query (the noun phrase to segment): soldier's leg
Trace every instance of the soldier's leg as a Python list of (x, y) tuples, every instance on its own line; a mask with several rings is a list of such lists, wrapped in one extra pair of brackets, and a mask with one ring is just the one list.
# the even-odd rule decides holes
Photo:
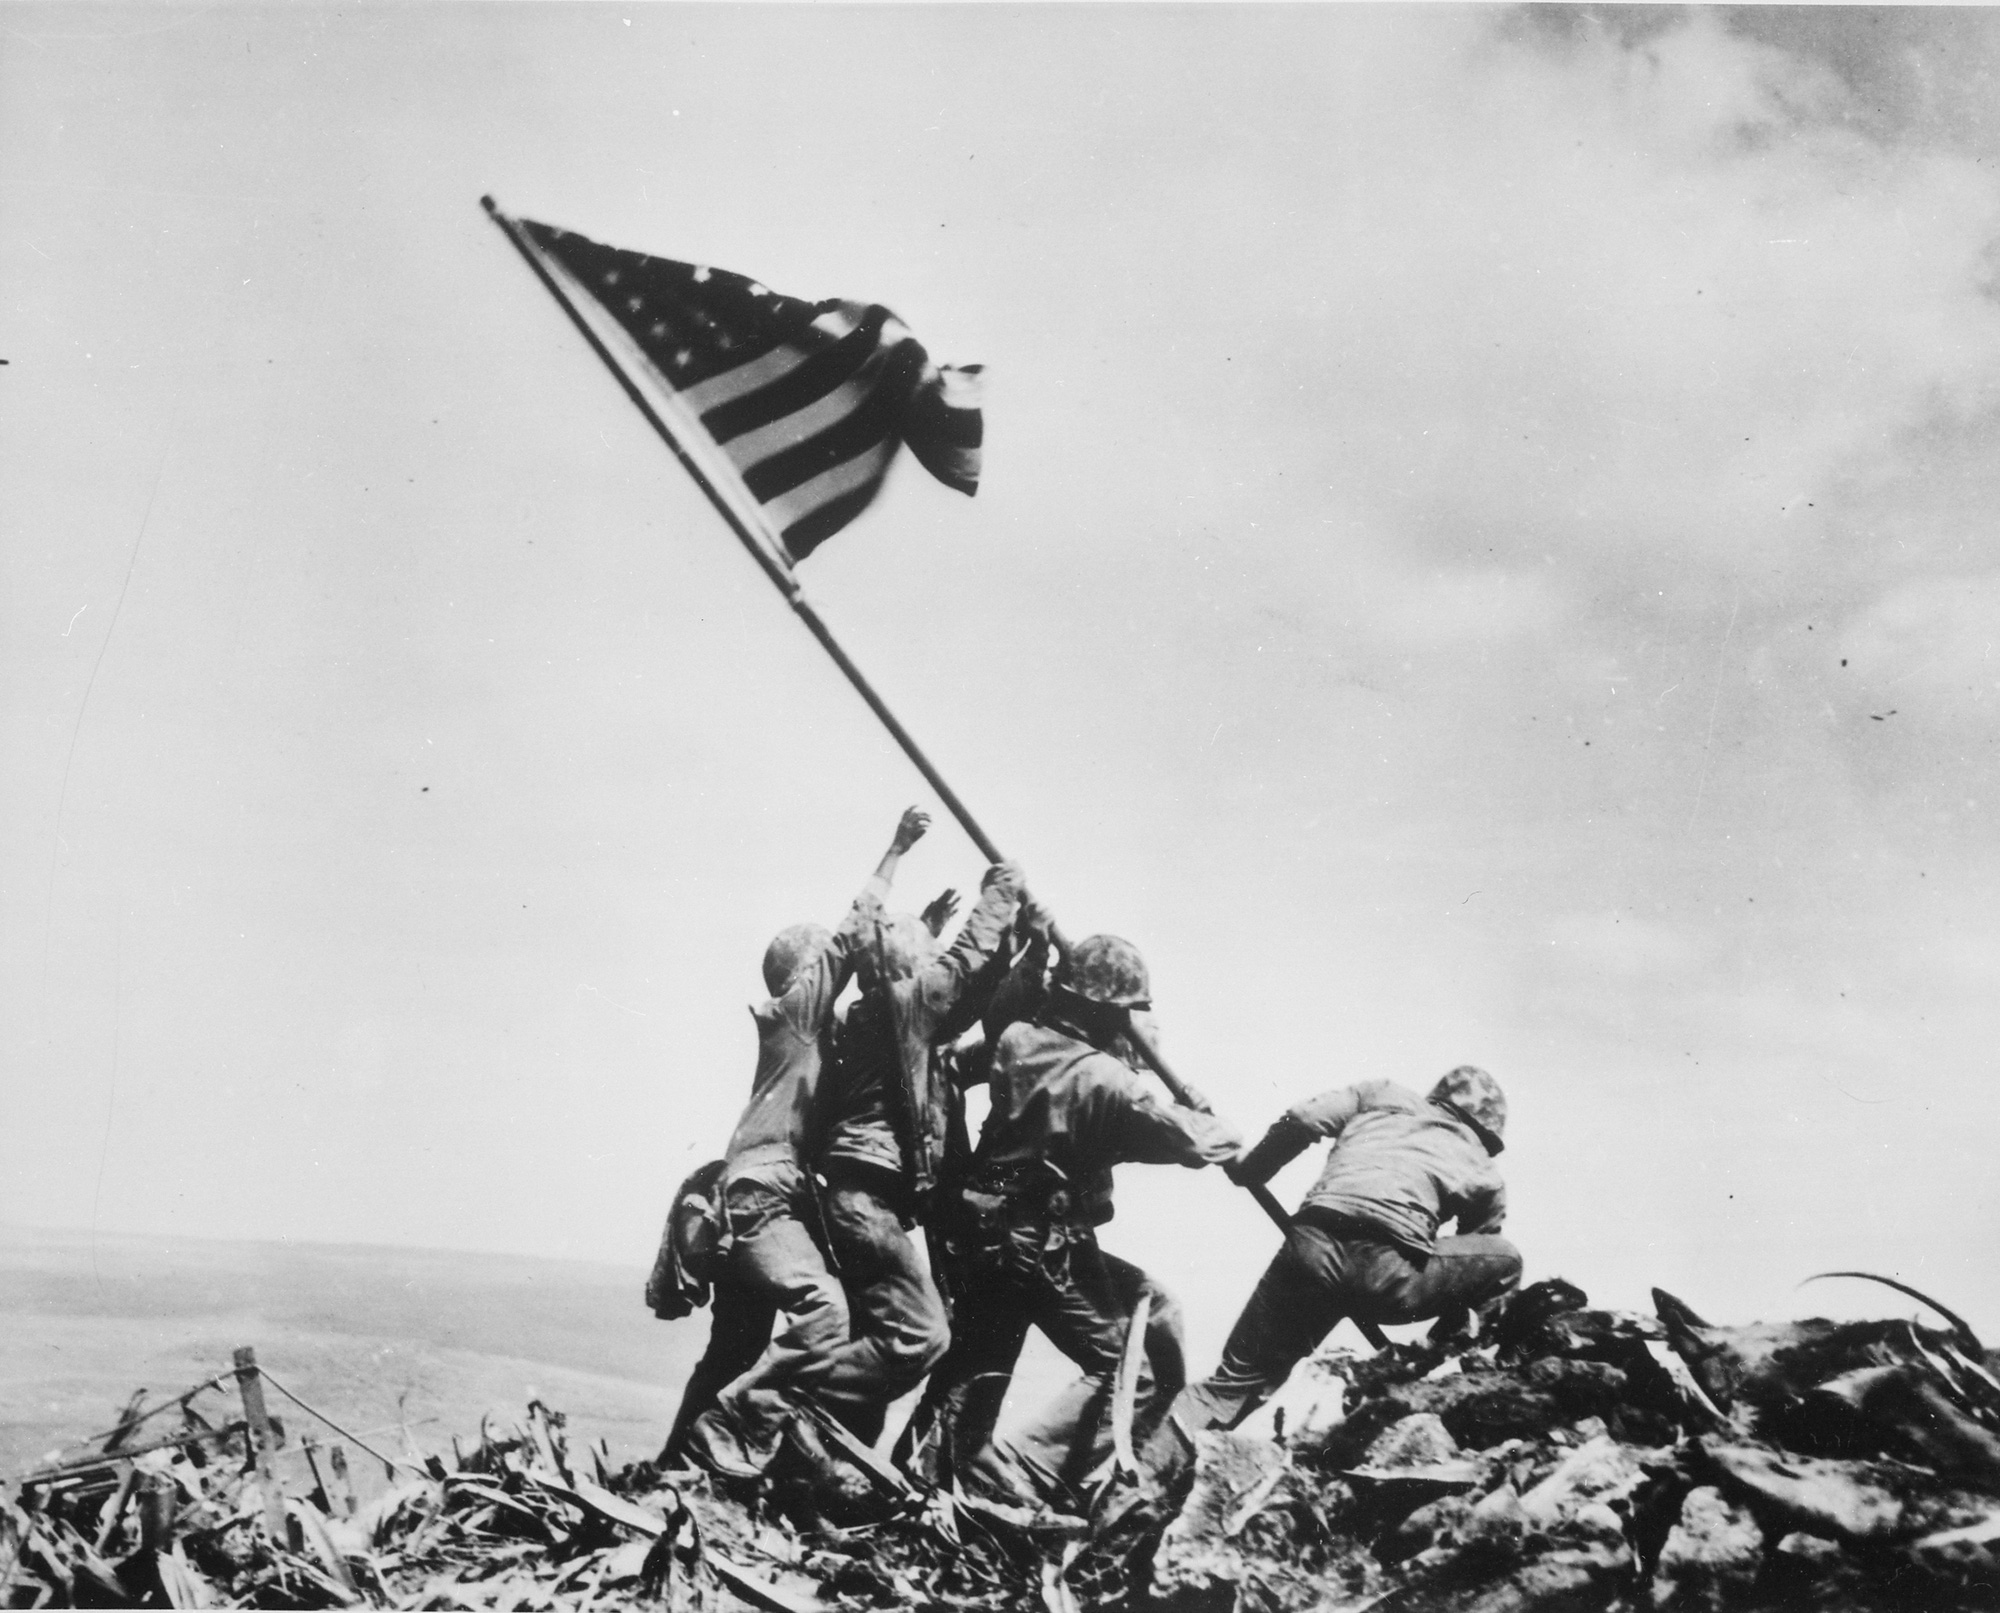
[(1231, 1331), (1216, 1371), (1183, 1391), (1173, 1406), (1172, 1419), (1185, 1433), (1234, 1428), (1282, 1386), (1294, 1367), (1317, 1347), (1345, 1313), (1341, 1289), (1342, 1267), (1338, 1242), (1320, 1228), (1296, 1222), (1260, 1280)]
[(719, 1393), (715, 1406), (694, 1420), (687, 1439), (689, 1455), (718, 1471), (738, 1476), (754, 1475), (767, 1466), (796, 1410), (797, 1396), (819, 1388), (837, 1352), (849, 1341), (849, 1318), (844, 1294), (801, 1216), (803, 1179), (774, 1185), (747, 1179), (729, 1184), (726, 1199), (734, 1239), (727, 1270), (731, 1283), (771, 1304), (779, 1318), (779, 1331), (754, 1364)]
[(1103, 1252), (1091, 1235), (1070, 1244), (1067, 1261), (1048, 1267), (1033, 1318), (1055, 1346), (1084, 1372), (1088, 1391), (1066, 1395), (1017, 1443), (1068, 1485), (1078, 1486), (1112, 1451), (1111, 1414), (1115, 1384), (1140, 1296), (1149, 1298), (1148, 1322), (1134, 1398), (1134, 1436), (1142, 1441), (1186, 1377), (1179, 1307), (1136, 1266)]
[(1127, 1330), (1141, 1298), (1147, 1301), (1147, 1320), (1133, 1415), (1135, 1441), (1143, 1442), (1166, 1413), (1187, 1382), (1184, 1318), (1179, 1302), (1161, 1283), (1134, 1265), (1108, 1253), (1102, 1255), (1108, 1293), (1124, 1319)]
[(862, 1180), (834, 1180), (825, 1203), (828, 1238), (848, 1300), (853, 1337), (837, 1354), (819, 1391), (822, 1400), (857, 1436), (871, 1443), (880, 1436), (889, 1404), (917, 1385), (945, 1354), (951, 1337), (942, 1302), (911, 1239), (884, 1193)]
[(659, 1458), (662, 1464), (675, 1464), (687, 1458), (687, 1435), (694, 1421), (713, 1406), (723, 1387), (752, 1368), (770, 1341), (777, 1314), (775, 1305), (764, 1295), (751, 1293), (725, 1280), (714, 1285), (708, 1346), (687, 1380), (678, 1414)]
[(1112, 1412), (1116, 1383), (1140, 1300), (1146, 1301), (1147, 1317), (1133, 1401), (1132, 1434), (1135, 1452), (1144, 1453), (1186, 1380), (1185, 1337), (1180, 1306), (1165, 1287), (1134, 1265), (1099, 1250), (1071, 1265), (1072, 1290), (1036, 1318), (1061, 1349), (1084, 1370), (1084, 1376), (1051, 1399), (1008, 1440), (1011, 1473), (1027, 1476), (1047, 1500), (1065, 1488), (1075, 1492), (1113, 1453)]
[(1029, 1328), (1036, 1318), (1048, 1229), (1046, 1221), (998, 1214), (996, 1200), (983, 1215), (967, 1218), (951, 1240), (958, 1261), (951, 1274), (954, 1297), (949, 1350), (932, 1374), (922, 1401), (897, 1445), (896, 1460), (936, 1482), (967, 1475), (988, 1449)]
[(1507, 1240), (1495, 1235), (1441, 1237), (1428, 1257), (1415, 1257), (1395, 1244), (1372, 1240), (1348, 1239), (1348, 1280), (1358, 1314), (1383, 1323), (1412, 1322), (1473, 1308), (1518, 1285), (1523, 1269), (1519, 1250)]
[(1000, 1285), (974, 1277), (968, 1280), (953, 1316), (949, 1348), (931, 1374), (923, 1396), (896, 1444), (893, 1460), (910, 1471), (938, 1484), (965, 1473), (989, 1446), (1030, 1325), (1018, 1300)]

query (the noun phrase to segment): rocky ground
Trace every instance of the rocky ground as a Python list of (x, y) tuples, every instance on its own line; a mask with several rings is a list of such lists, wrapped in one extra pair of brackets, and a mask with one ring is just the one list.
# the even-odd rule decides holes
[(781, 1476), (754, 1495), (720, 1495), (700, 1477), (639, 1464), (611, 1474), (599, 1448), (570, 1449), (560, 1416), (534, 1404), (520, 1426), (486, 1427), (471, 1449), (400, 1465), (396, 1487), (362, 1508), (333, 1478), (290, 1496), (257, 1477), (242, 1423), (201, 1430), (191, 1408), (72, 1471), (26, 1482), (0, 1517), (0, 1601), (9, 1606), (388, 1606), (412, 1608), (759, 1607), (774, 1613), (902, 1608), (972, 1610), (1121, 1608), (1254, 1613), (1496, 1613), (1503, 1609), (1990, 1609), (2000, 1605), (2000, 1381), (1985, 1350), (1953, 1317), (1942, 1331), (1903, 1320), (1715, 1328), (1663, 1293), (1652, 1318), (1593, 1309), (1574, 1287), (1552, 1280), (1488, 1310), (1460, 1337), (1363, 1356), (1336, 1349), (1303, 1365), (1267, 1420), (1269, 1435), (1206, 1434), (1181, 1471), (1150, 1481), (1114, 1472), (1089, 1496), (1035, 1509), (920, 1489), (829, 1428), (821, 1440), (846, 1483)]

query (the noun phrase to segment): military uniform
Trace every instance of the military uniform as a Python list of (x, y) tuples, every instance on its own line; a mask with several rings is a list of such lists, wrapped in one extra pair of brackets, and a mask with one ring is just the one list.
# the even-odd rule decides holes
[[(1498, 1233), (1505, 1216), (1505, 1187), (1491, 1157), (1500, 1150), (1506, 1105), (1490, 1075), (1462, 1066), (1424, 1097), (1388, 1081), (1369, 1082), (1323, 1094), (1283, 1115), (1231, 1174), (1240, 1182), (1262, 1183), (1322, 1136), (1336, 1139), (1326, 1165), (1230, 1335), (1218, 1371), (1181, 1395), (1173, 1419), (1184, 1432), (1233, 1427), (1271, 1395), (1342, 1317), (1392, 1324), (1421, 1320), (1482, 1303), (1518, 1284), (1523, 1265), (1518, 1250)], [(1456, 1219), (1457, 1236), (1437, 1236), (1442, 1223)]]
[(820, 1097), (826, 1135), (817, 1160), (826, 1185), (825, 1210), (829, 1247), (848, 1298), (853, 1338), (836, 1353), (818, 1392), (825, 1405), (865, 1441), (880, 1437), (888, 1406), (922, 1380), (945, 1352), (950, 1336), (945, 1307), (908, 1233), (930, 1205), (941, 1181), (957, 1101), (936, 1049), (971, 1023), (984, 1005), (978, 988), (1008, 931), (1019, 894), (1018, 874), (995, 868), (951, 948), (900, 973), (887, 955), (893, 949), (881, 921), (868, 930), (864, 996), (848, 1011)]
[(830, 1270), (816, 1232), (820, 1209), (806, 1168), (813, 1151), (812, 1125), (836, 1001), (851, 975), (858, 949), (880, 915), (888, 883), (878, 874), (862, 891), (839, 928), (810, 956), (803, 958), (780, 994), (752, 1008), (760, 1047), (751, 1098), (726, 1148), (724, 1203), (732, 1244), (717, 1280), (709, 1350), (688, 1383), (676, 1434), (688, 1453), (719, 1472), (745, 1475), (761, 1471), (775, 1452), (801, 1394), (817, 1390), (849, 1336), (849, 1311), (840, 1281)]
[(951, 1349), (936, 1371), (898, 1453), (935, 1477), (973, 1474), (990, 1445), (999, 1409), (1028, 1330), (1036, 1326), (1086, 1374), (1090, 1391), (1066, 1450), (1049, 1450), (1047, 1478), (1075, 1485), (1109, 1453), (1108, 1403), (1140, 1295), (1153, 1301), (1135, 1402), (1135, 1428), (1142, 1439), (1185, 1378), (1178, 1310), (1144, 1271), (1101, 1250), (1094, 1230), (1112, 1216), (1112, 1167), (1125, 1161), (1199, 1166), (1235, 1157), (1240, 1141), (1226, 1121), (1160, 1100), (1133, 1068), (1095, 1047), (1051, 1008), (1040, 1022), (1012, 1024), (1001, 1034), (991, 1060), (992, 1105), (950, 1233), (962, 1288)]

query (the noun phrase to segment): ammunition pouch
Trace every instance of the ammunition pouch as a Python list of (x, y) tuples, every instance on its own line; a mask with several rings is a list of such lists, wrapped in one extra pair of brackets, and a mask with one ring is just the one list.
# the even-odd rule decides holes
[(989, 1282), (1011, 1272), (1016, 1281), (1037, 1270), (1043, 1279), (1065, 1283), (1070, 1245), (1093, 1239), (1086, 1201), (1062, 1169), (1044, 1160), (1003, 1167), (976, 1166), (958, 1197), (959, 1218), (952, 1241), (968, 1276)]
[(1060, 1167), (1043, 1159), (1000, 1166), (975, 1164), (959, 1197), (974, 1228), (994, 1228), (1031, 1222), (1067, 1223), (1077, 1206), (1069, 1177)]

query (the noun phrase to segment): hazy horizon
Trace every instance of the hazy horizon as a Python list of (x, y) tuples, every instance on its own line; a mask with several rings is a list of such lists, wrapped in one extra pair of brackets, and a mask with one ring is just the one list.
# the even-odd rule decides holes
[[(400, 1440), (405, 1427), (424, 1450), (448, 1450), (453, 1436), (472, 1437), (486, 1416), (517, 1421), (535, 1395), (571, 1419), (574, 1437), (610, 1439), (620, 1462), (656, 1452), (702, 1339), (698, 1329), (665, 1327), (630, 1302), (640, 1283), (631, 1273), (590, 1263), (437, 1251), (0, 1227), (0, 1307), (9, 1322), (0, 1340), (0, 1475), (13, 1476), (114, 1422), (136, 1386), (151, 1404), (231, 1369), (236, 1348), (250, 1346), (277, 1385), (272, 1400), (294, 1437), (318, 1427), (289, 1397), (293, 1394), (379, 1450)], [(226, 1385), (198, 1409), (209, 1411), (234, 1391)], [(285, 1476), (306, 1477), (295, 1459)]]

